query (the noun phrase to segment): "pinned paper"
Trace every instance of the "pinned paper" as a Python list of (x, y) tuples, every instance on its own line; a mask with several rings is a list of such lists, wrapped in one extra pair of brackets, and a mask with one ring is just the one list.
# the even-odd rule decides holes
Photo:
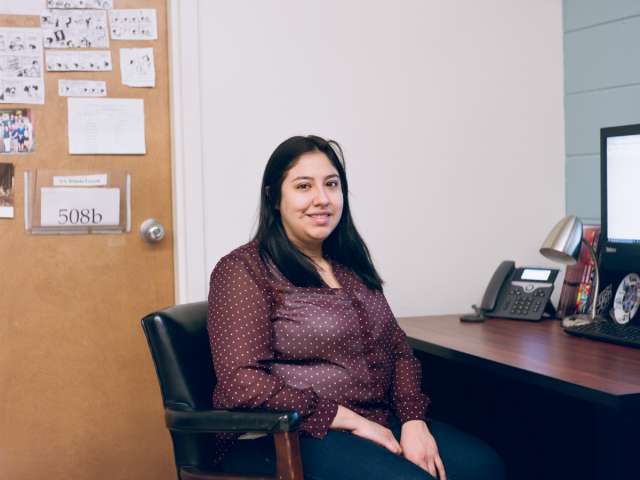
[(65, 187), (42, 187), (41, 192), (41, 226), (114, 226), (119, 224), (120, 208), (120, 188), (95, 188), (87, 187), (83, 188)]
[(42, 35), (40, 29), (30, 28), (0, 28), (0, 103), (16, 103), (43, 104), (45, 99), (43, 74)]
[(75, 9), (73, 8), (82, 9), (113, 9), (113, 0), (47, 0), (47, 8), (52, 9)]
[(69, 153), (74, 154), (142, 154), (146, 153), (144, 130), (144, 104), (142, 99), (104, 99), (68, 98), (68, 119)]
[(102, 10), (50, 10), (44, 12), (41, 17), (41, 24), (45, 48), (109, 48), (109, 41), (106, 11)]
[(156, 9), (115, 9), (109, 11), (109, 20), (110, 24), (111, 38), (115, 40), (154, 40), (158, 38), (157, 31)]
[(3, 0), (0, 4), (0, 14), (5, 15), (40, 15), (44, 7), (44, 0), (22, 0), (16, 1), (8, 0), (10, 1)]
[(93, 174), (91, 175), (83, 175), (61, 176), (53, 176), (53, 186), (101, 186), (107, 186), (107, 174)]
[(112, 71), (112, 66), (111, 51), (46, 51), (46, 67), (47, 71)]
[(58, 88), (59, 96), (78, 97), (103, 97), (107, 95), (106, 81), (73, 80), (63, 79), (58, 80)]
[(121, 78), (123, 84), (132, 87), (155, 87), (155, 70), (154, 63), (153, 48), (120, 48), (120, 55)]

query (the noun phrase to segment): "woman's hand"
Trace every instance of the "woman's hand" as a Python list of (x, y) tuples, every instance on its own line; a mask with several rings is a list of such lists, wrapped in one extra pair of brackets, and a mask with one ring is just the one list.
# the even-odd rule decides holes
[(391, 430), (377, 423), (361, 417), (362, 420), (356, 429), (352, 430), (352, 434), (368, 439), (386, 448), (393, 453), (400, 456), (403, 452), (401, 446), (396, 439)]
[(400, 444), (405, 458), (427, 471), (432, 476), (441, 480), (446, 480), (446, 475), (443, 463), (440, 457), (436, 443), (425, 422), (420, 420), (414, 420), (403, 423), (402, 427)]
[(402, 449), (391, 431), (387, 428), (375, 422), (369, 420), (342, 406), (339, 406), (337, 414), (329, 428), (347, 430), (356, 435), (374, 442), (386, 448), (393, 453), (398, 455), (402, 454)]

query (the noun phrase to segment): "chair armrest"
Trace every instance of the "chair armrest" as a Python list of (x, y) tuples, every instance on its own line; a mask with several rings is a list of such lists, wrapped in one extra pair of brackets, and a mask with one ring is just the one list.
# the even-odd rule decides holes
[(300, 415), (296, 412), (241, 411), (219, 410), (207, 410), (187, 411), (168, 408), (165, 411), (165, 421), (169, 430), (196, 433), (235, 432), (259, 432), (263, 433), (286, 432), (292, 432), (298, 429), (300, 422)]

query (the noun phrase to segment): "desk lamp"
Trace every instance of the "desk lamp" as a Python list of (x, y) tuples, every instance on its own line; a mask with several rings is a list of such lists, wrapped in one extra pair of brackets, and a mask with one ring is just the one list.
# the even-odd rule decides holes
[(599, 270), (597, 258), (594, 250), (590, 243), (583, 238), (583, 226), (581, 220), (574, 215), (570, 215), (563, 218), (555, 225), (547, 237), (540, 249), (542, 255), (550, 260), (567, 265), (573, 265), (576, 263), (580, 253), (582, 242), (586, 246), (593, 261), (595, 274), (594, 276), (592, 302), (589, 314), (579, 314), (566, 317), (562, 320), (562, 325), (566, 327), (591, 323), (595, 321), (600, 321), (604, 319), (596, 315), (597, 300), (599, 291)]

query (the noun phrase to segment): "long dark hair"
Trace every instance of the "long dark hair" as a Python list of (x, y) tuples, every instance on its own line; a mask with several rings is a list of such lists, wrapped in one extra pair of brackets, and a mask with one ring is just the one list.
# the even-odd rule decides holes
[(322, 245), (324, 256), (350, 269), (371, 289), (382, 290), (382, 281), (372, 262), (368, 248), (356, 228), (350, 212), (347, 181), (342, 150), (337, 142), (312, 135), (291, 137), (280, 144), (272, 154), (265, 168), (261, 188), (260, 210), (258, 227), (254, 240), (258, 241), (260, 256), (264, 262), (272, 261), (282, 274), (295, 285), (301, 287), (321, 287), (325, 285), (311, 259), (292, 244), (285, 232), (278, 207), (280, 203), (282, 183), (287, 173), (303, 154), (316, 151), (324, 153), (338, 172), (343, 196), (343, 208), (341, 217), (336, 227)]

